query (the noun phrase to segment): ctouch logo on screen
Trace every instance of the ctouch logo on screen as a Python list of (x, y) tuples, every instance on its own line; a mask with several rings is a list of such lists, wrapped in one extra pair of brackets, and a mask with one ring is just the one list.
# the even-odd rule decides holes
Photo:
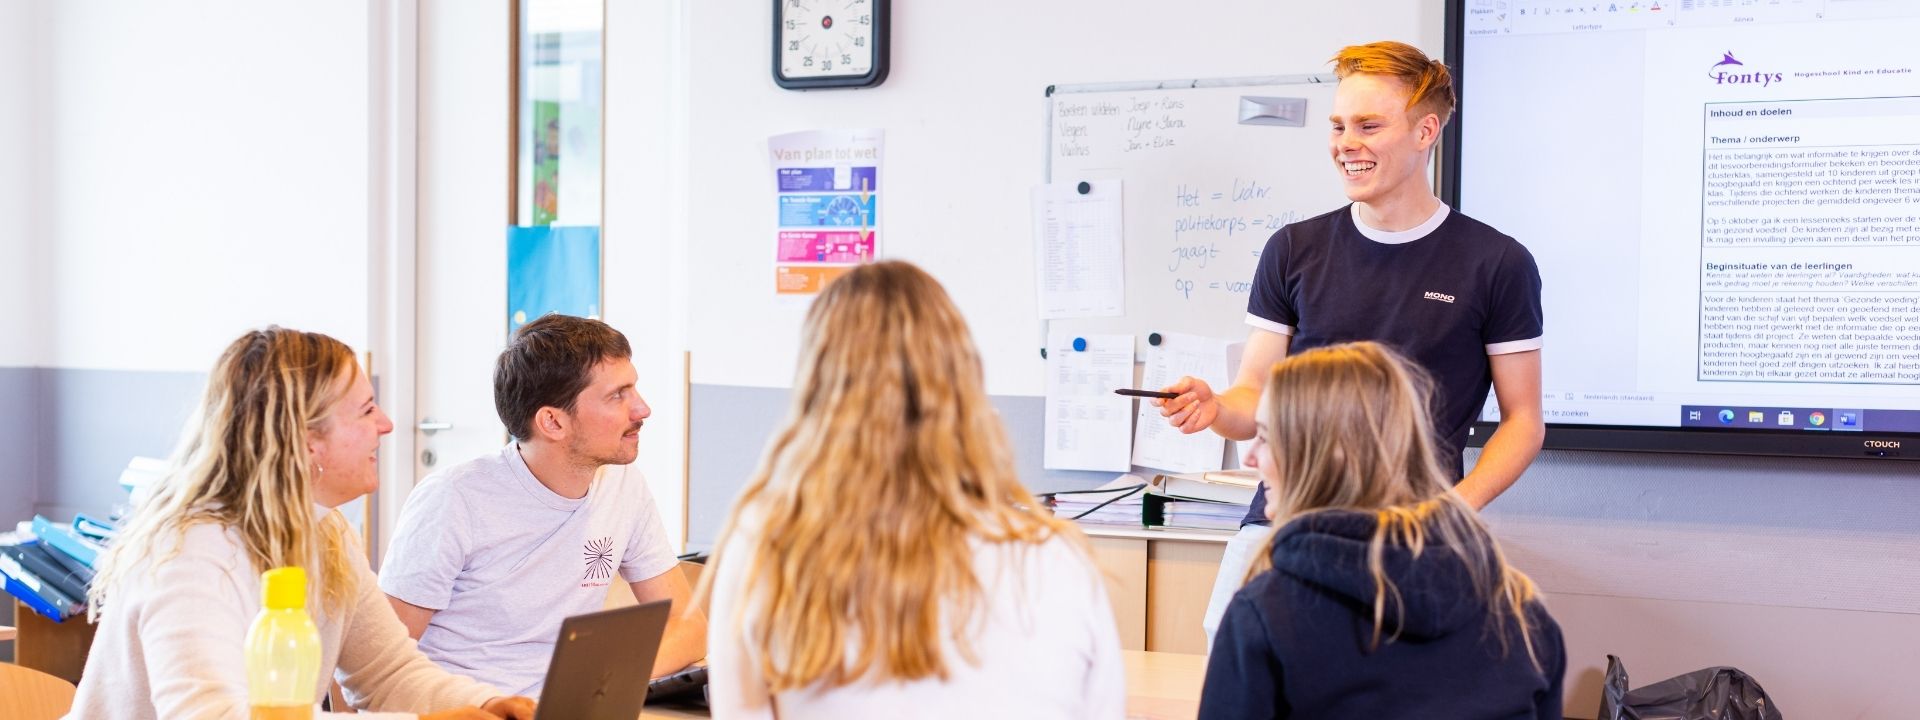
[(1726, 51), (1721, 60), (1710, 67), (1708, 77), (1720, 85), (1742, 85), (1759, 84), (1764, 88), (1775, 82), (1782, 82), (1785, 74), (1776, 72), (1747, 72), (1745, 64), (1734, 57), (1731, 51)]

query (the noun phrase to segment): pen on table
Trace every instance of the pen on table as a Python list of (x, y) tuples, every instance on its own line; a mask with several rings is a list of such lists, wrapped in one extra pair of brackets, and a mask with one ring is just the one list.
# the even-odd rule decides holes
[(1120, 395), (1134, 397), (1165, 399), (1173, 399), (1179, 397), (1178, 393), (1149, 390), (1145, 390), (1126, 388), (1116, 389), (1115, 393)]

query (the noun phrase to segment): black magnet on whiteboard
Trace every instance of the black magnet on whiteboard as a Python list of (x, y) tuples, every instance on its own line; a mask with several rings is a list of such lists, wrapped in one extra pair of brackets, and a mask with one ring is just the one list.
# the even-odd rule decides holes
[(1077, 352), (1084, 352), (1087, 348), (1087, 341), (1083, 338), (1075, 338), (1072, 344), (1073, 349)]
[(1148, 343), (1152, 346), (1159, 346), (1162, 342), (1162, 336), (1158, 333), (1150, 333), (1148, 337)]
[(1091, 187), (1088, 182), (1083, 181), (1077, 184), (1077, 190), (1080, 195), (1085, 195), (1090, 193)]
[(1040, 350), (1040, 356), (1045, 360), (1048, 356), (1047, 349), (1043, 347)]

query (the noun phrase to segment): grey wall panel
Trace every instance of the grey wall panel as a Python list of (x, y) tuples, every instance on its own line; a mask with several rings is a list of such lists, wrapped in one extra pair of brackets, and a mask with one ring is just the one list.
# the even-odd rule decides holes
[(1518, 484), (1487, 509), (1486, 516), (1500, 535), (1512, 560), (1550, 592), (1673, 600), (1920, 614), (1920, 497), (1920, 463), (1877, 460), (1768, 458), (1638, 453), (1547, 452)]
[(764, 447), (786, 413), (790, 390), (697, 384), (690, 388), (688, 508), (688, 552), (709, 551), (730, 510), (735, 497), (756, 467)]
[(34, 421), (39, 374), (43, 371), (35, 368), (0, 368), (0, 530), (11, 530), (18, 521), (31, 519), (40, 476), (36, 450), (41, 439), (40, 426)]
[[(39, 370), (34, 368), (0, 368), (0, 531), (11, 530), (17, 522), (31, 518), (38, 487), (38, 476), (36, 447), (39, 441), (38, 425), (32, 421)], [(13, 642), (0, 643), (0, 662), (13, 662)], [(12, 617), (8, 610), (0, 610), (0, 624)], [(7, 606), (13, 605), (10, 599), (4, 599)]]
[(37, 404), (32, 421), (41, 425), (38, 452), (39, 481), (36, 509), (57, 520), (69, 519), (75, 512), (103, 513), (126, 501), (117, 481), (130, 458), (139, 455), (167, 458), (176, 443), (183, 424), (201, 394), (205, 380), (204, 373), (73, 369), (42, 369)]
[[(788, 411), (791, 393), (788, 389), (695, 384), (690, 390), (691, 440), (688, 504), (688, 550), (708, 551), (741, 487), (757, 466), (762, 450)], [(1018, 471), (1031, 490), (1037, 492), (1094, 487), (1112, 478), (1112, 473), (1044, 470), (1042, 466), (1044, 399), (1025, 396), (997, 396), (991, 399), (1006, 423)]]

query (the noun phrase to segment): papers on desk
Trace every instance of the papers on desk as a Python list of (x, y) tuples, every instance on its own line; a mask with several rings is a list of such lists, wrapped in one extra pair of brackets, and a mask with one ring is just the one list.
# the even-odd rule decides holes
[(1040, 319), (1119, 316), (1124, 311), (1124, 283), (1122, 241), (1122, 182), (1116, 179), (1087, 184), (1087, 193), (1080, 192), (1080, 182), (1036, 186), (1033, 191), (1033, 214), (1038, 278)]
[(1079, 335), (1057, 330), (1049, 333), (1048, 341), (1043, 468), (1126, 472), (1129, 468), (1129, 442), (1132, 419), (1130, 399), (1113, 394), (1116, 388), (1129, 387), (1133, 376), (1134, 338), (1128, 335)]
[[(1222, 469), (1225, 446), (1224, 438), (1208, 429), (1186, 436), (1160, 415), (1160, 408), (1143, 400), (1139, 404), (1132, 460), (1135, 465), (1176, 472), (1202, 472)], [(1223, 340), (1176, 333), (1162, 333), (1162, 344), (1148, 350), (1141, 388), (1160, 389), (1187, 375), (1203, 379), (1217, 392), (1224, 392), (1230, 385), (1228, 350), (1229, 343)]]
[(1084, 523), (1116, 525), (1136, 527), (1143, 525), (1143, 509), (1147, 494), (1141, 486), (1147, 482), (1145, 478), (1130, 474), (1124, 474), (1098, 488), (1082, 491), (1066, 491), (1050, 494), (1046, 503), (1058, 517)]
[(1164, 527), (1173, 528), (1217, 530), (1238, 530), (1248, 510), (1248, 505), (1188, 500), (1167, 500), (1162, 505), (1162, 523)]
[(1249, 509), (1249, 505), (1258, 489), (1257, 473), (1245, 471), (1192, 473), (1155, 476), (1149, 490), (1155, 497), (1147, 503), (1145, 518), (1148, 524), (1175, 528), (1221, 530), (1237, 530)]
[(1152, 483), (1155, 494), (1184, 499), (1238, 504), (1245, 509), (1260, 491), (1260, 479), (1254, 470), (1231, 471), (1164, 475), (1156, 475)]

